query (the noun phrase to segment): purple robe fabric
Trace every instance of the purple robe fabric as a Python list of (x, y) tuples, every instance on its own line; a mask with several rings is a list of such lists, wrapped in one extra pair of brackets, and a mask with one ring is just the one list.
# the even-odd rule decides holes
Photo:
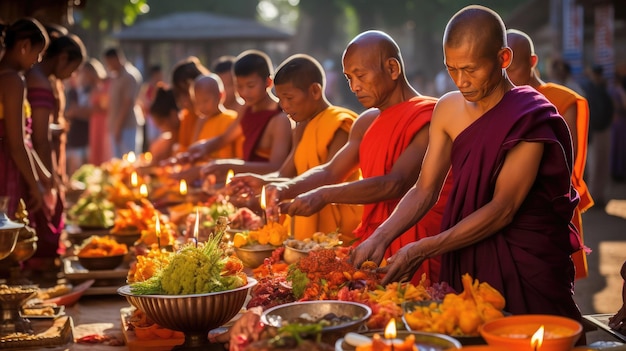
[(454, 140), (451, 157), (454, 182), (442, 223), (442, 230), (448, 229), (492, 200), (496, 180), (508, 151), (523, 141), (544, 143), (544, 152), (535, 183), (510, 224), (498, 232), (475, 244), (442, 256), (442, 280), (447, 282), (458, 291), (462, 291), (461, 276), (467, 272), (477, 280), (487, 282), (502, 293), (506, 300), (506, 311), (515, 314), (540, 313), (566, 316), (581, 321), (581, 315), (573, 299), (574, 268), (570, 256), (574, 249), (570, 239), (574, 227), (569, 224), (578, 201), (578, 195), (572, 186), (570, 180), (573, 155), (569, 131), (563, 118), (557, 114), (555, 107), (539, 93), (528, 87), (516, 87), (505, 94), (501, 102), (474, 122)]

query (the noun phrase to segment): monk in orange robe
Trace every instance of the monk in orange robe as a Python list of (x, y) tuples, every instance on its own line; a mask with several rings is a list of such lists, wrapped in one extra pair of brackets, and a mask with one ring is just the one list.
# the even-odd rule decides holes
[[(243, 174), (235, 176), (229, 186), (232, 199), (245, 194), (242, 198), (250, 198), (250, 192), (258, 194), (264, 184), (288, 179), (304, 173), (314, 167), (328, 162), (347, 141), (349, 132), (358, 114), (348, 109), (331, 105), (325, 95), (325, 74), (319, 62), (307, 55), (297, 54), (286, 59), (279, 67), (274, 77), (276, 93), (282, 108), (296, 124), (293, 147), (289, 156), (279, 171), (265, 175)], [(283, 224), (292, 230), (290, 234), (299, 240), (312, 237), (315, 232), (327, 233), (338, 231), (344, 244), (350, 244), (354, 238), (352, 233), (359, 223), (362, 212), (362, 205), (328, 204), (319, 211), (309, 216), (288, 217)], [(360, 172), (357, 168), (345, 181), (360, 180)], [(255, 205), (246, 203), (248, 207)]]
[[(364, 107), (368, 109), (358, 117), (352, 126), (348, 142), (328, 163), (313, 168), (301, 175), (286, 182), (270, 184), (266, 189), (271, 205), (267, 215), (274, 215), (278, 206), (283, 214), (307, 216), (317, 212), (329, 203), (364, 204), (364, 211), (359, 228), (355, 229), (355, 235), (360, 241), (366, 240), (376, 227), (394, 211), (397, 202), (416, 181), (421, 171), (421, 163), (427, 148), (429, 136), (429, 122), (436, 99), (422, 96), (411, 87), (407, 80), (399, 48), (391, 37), (381, 31), (367, 31), (359, 35), (350, 42), (343, 55), (343, 69), (351, 89)], [(439, 234), (441, 223), (441, 213), (438, 219), (415, 224), (429, 228), (406, 228), (407, 235), (395, 243), (382, 241), (377, 242), (382, 254), (376, 258), (377, 264), (383, 261), (384, 252), (388, 255), (407, 242), (423, 239), (430, 233)], [(413, 279), (419, 280), (423, 272), (433, 281), (437, 281), (439, 276), (439, 259), (435, 256), (417, 272)], [(363, 179), (350, 182), (341, 182), (358, 167), (363, 171)], [(442, 193), (439, 201), (446, 202), (446, 194)], [(358, 266), (362, 261), (357, 258), (353, 262)], [(285, 199), (293, 201), (277, 204)]]
[(539, 78), (536, 69), (538, 58), (534, 51), (534, 46), (530, 36), (518, 30), (507, 30), (507, 41), (514, 52), (514, 59), (512, 63), (507, 69), (507, 73), (514, 84), (519, 85), (530, 85), (545, 96), (557, 109), (559, 113), (566, 121), (571, 132), (574, 155), (574, 165), (572, 171), (572, 183), (579, 195), (580, 201), (574, 211), (572, 223), (578, 231), (580, 243), (582, 248), (572, 254), (576, 272), (576, 279), (588, 277), (588, 271), (586, 253), (588, 249), (584, 246), (583, 239), (582, 214), (594, 204), (586, 184), (583, 179), (583, 175), (586, 162), (588, 133), (589, 109), (586, 99), (567, 87), (553, 83), (546, 83)]

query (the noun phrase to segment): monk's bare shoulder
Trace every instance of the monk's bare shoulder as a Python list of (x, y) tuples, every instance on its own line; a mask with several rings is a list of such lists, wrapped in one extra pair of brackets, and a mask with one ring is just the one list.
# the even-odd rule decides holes
[(461, 122), (466, 119), (464, 117), (466, 114), (466, 101), (463, 96), (459, 91), (452, 91), (443, 95), (438, 101), (433, 112), (431, 127), (441, 128), (454, 139), (454, 136), (458, 134), (463, 129), (465, 124)]
[(354, 122), (351, 129), (350, 134), (350, 138), (356, 138), (361, 139), (367, 130), (374, 121), (380, 114), (380, 110), (375, 108), (370, 108), (360, 114)]

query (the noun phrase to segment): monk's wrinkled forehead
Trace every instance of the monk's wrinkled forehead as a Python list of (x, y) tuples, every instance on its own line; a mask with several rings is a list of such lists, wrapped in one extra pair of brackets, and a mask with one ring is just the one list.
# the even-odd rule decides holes
[(380, 69), (382, 62), (391, 57), (401, 60), (398, 46), (388, 34), (378, 31), (367, 31), (354, 38), (348, 45), (344, 53), (343, 60), (345, 66), (346, 62), (354, 63), (356, 58), (362, 65), (372, 68), (376, 67)]

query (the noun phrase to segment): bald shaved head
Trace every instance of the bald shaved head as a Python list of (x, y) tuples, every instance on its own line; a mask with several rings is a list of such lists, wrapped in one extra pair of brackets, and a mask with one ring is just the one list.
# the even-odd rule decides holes
[(207, 75), (201, 75), (196, 78), (194, 82), (194, 91), (196, 92), (201, 91), (208, 94), (212, 94), (219, 95), (223, 90), (221, 79), (215, 74), (212, 73)]
[(368, 62), (381, 68), (383, 64), (387, 59), (392, 58), (398, 61), (398, 62), (403, 74), (404, 74), (404, 65), (399, 46), (397, 44), (389, 35), (381, 31), (374, 30), (370, 30), (357, 35), (348, 45), (344, 53), (344, 57), (358, 53), (358, 55), (363, 55), (368, 58)]
[(495, 55), (501, 49), (507, 46), (505, 30), (505, 26), (500, 16), (494, 11), (483, 6), (475, 5), (471, 5), (462, 9), (453, 16), (448, 23), (444, 32), (443, 43), (444, 47), (458, 48), (468, 42), (479, 43), (481, 52), (487, 55)]
[(537, 63), (538, 59), (534, 51), (534, 45), (531, 38), (525, 33), (521, 31), (513, 29), (509, 29), (507, 32), (507, 41), (513, 52), (513, 60), (511, 64), (507, 69), (507, 73), (512, 82), (516, 85), (525, 85), (529, 84), (535, 86), (533, 79), (535, 75), (534, 69)]

